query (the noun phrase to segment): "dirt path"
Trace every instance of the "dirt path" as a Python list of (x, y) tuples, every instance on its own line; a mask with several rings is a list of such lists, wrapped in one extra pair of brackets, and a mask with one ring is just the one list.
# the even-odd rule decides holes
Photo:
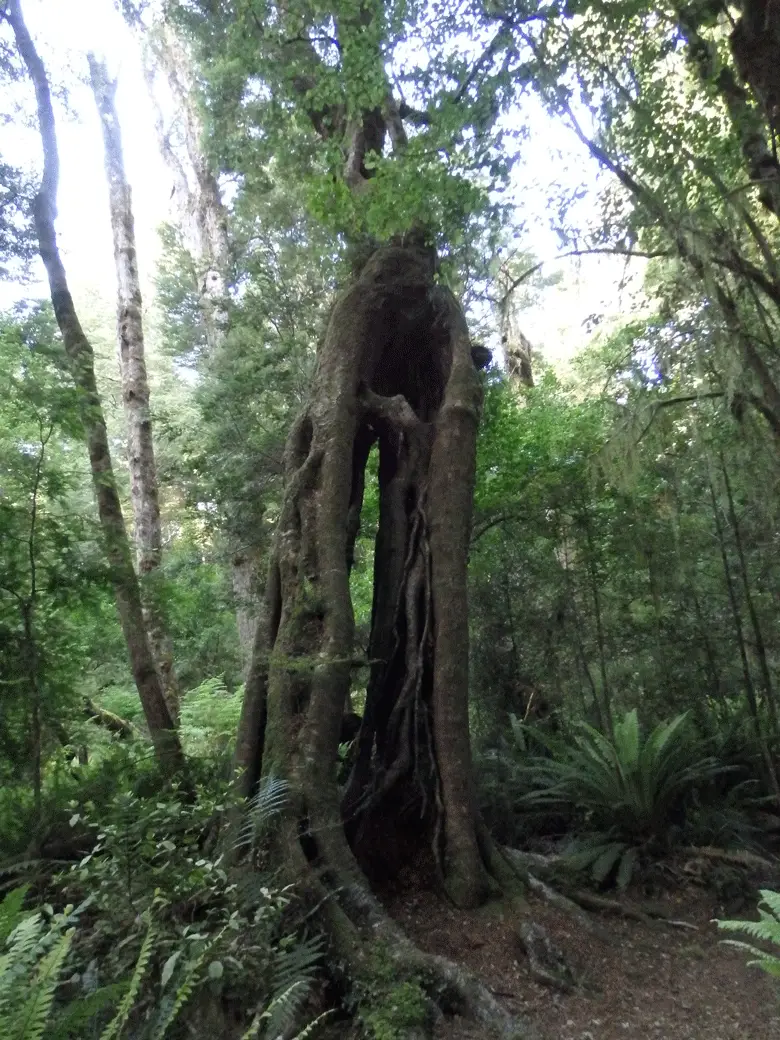
[[(581, 987), (572, 994), (560, 994), (538, 984), (530, 977), (524, 954), (509, 924), (481, 912), (465, 912), (446, 906), (431, 892), (387, 899), (388, 908), (422, 949), (445, 955), (470, 967), (511, 1010), (529, 1017), (546, 1040), (756, 1040), (780, 1040), (780, 984), (755, 968), (746, 968), (744, 953), (723, 946), (711, 918), (715, 915), (710, 900), (699, 890), (693, 889), (666, 901), (673, 916), (696, 925), (696, 930), (679, 930), (664, 924), (648, 924), (605, 916), (597, 919), (608, 932), (608, 942), (583, 932), (570, 917), (537, 902), (530, 903), (532, 918), (544, 926), (573, 969)], [(480, 1033), (457, 1019), (442, 1026), (441, 1040), (477, 1040)]]

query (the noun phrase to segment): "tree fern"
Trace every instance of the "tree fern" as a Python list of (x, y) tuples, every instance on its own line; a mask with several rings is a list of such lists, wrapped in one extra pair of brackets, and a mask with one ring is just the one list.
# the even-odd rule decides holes
[[(743, 932), (755, 939), (773, 944), (778, 949), (777, 953), (766, 952), (748, 943), (735, 940), (723, 940), (727, 944), (746, 951), (754, 958), (747, 963), (755, 965), (774, 977), (780, 977), (780, 893), (772, 890), (762, 890), (758, 910), (760, 921), (721, 920), (717, 922), (719, 928), (724, 931)], [(764, 910), (762, 904), (768, 908)]]

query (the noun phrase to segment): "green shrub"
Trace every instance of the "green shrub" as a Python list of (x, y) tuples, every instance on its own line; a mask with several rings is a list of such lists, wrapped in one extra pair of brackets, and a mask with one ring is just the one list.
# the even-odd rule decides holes
[[(149, 1001), (141, 998), (142, 988), (155, 991), (154, 1007), (134, 1034), (141, 1040), (163, 1040), (197, 987), (217, 984), (226, 972), (221, 958), (230, 947), (223, 940), (228, 927), (210, 935), (191, 931), (162, 964), (158, 985), (144, 981), (163, 944), (159, 928), (147, 925), (132, 972), (125, 982), (95, 988), (88, 980), (88, 973), (72, 975), (68, 985), (83, 981), (82, 992), (62, 1001), (55, 998), (79, 928), (79, 911), (68, 905), (62, 914), (22, 909), (27, 889), (19, 887), (6, 895), (0, 907), (0, 955), (0, 1037), (4, 1040), (41, 1040), (45, 1032), (51, 1040), (81, 1040), (89, 1034), (104, 1040), (118, 1040), (129, 1020)], [(280, 950), (276, 952), (273, 988), (264, 1007), (257, 1011), (244, 1037), (248, 1040), (253, 1037), (276, 1037), (288, 1031), (310, 987), (321, 952), (318, 942), (300, 942), (289, 936), (282, 939)], [(314, 1026), (326, 1016), (322, 1016), (297, 1035), (297, 1040), (310, 1036)], [(109, 1021), (105, 1011), (118, 1004)], [(230, 921), (235, 932), (240, 924)]]
[[(132, 1009), (133, 1018), (151, 1022), (137, 1036), (162, 1037), (195, 990), (205, 988), (215, 997), (243, 1010), (251, 1024), (248, 1036), (275, 1037), (288, 1031), (309, 993), (323, 952), (319, 936), (303, 933), (295, 922), (296, 893), (272, 877), (256, 871), (230, 873), (218, 851), (212, 851), (215, 823), (232, 808), (230, 790), (213, 787), (201, 791), (195, 801), (172, 792), (146, 800), (126, 791), (117, 795), (110, 810), (85, 807), (72, 815), (72, 824), (81, 828), (85, 818), (94, 836), (94, 849), (62, 877), (63, 891), (74, 900), (87, 895), (97, 917), (91, 929), (80, 936), (72, 954), (75, 968), (83, 972), (93, 962), (107, 978), (127, 977), (145, 935), (138, 922), (152, 921), (155, 933), (148, 981)], [(261, 833), (286, 802), (286, 786), (274, 783), (265, 798), (255, 800), (251, 815), (250, 840)]]

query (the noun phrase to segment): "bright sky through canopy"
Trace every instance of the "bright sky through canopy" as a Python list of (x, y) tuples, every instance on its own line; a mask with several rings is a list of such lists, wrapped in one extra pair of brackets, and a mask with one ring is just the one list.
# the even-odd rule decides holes
[[(119, 81), (117, 105), (122, 128), (126, 169), (132, 186), (140, 271), (149, 298), (159, 246), (156, 229), (170, 214), (169, 205), (173, 183), (159, 155), (154, 129), (154, 117), (143, 76), (137, 42), (110, 0), (24, 0), (25, 16), (40, 48), (56, 93), (66, 90), (67, 108), (56, 98), (61, 166), (58, 233), (69, 276), (77, 296), (89, 290), (110, 301), (114, 293), (114, 270), (100, 128), (87, 76), (86, 54), (90, 50), (105, 58)], [(581, 222), (595, 220), (596, 165), (570, 131), (548, 116), (535, 98), (526, 98), (516, 118), (529, 128), (529, 139), (523, 144), (523, 158), (512, 176), (518, 215), (525, 225), (517, 248), (547, 261), (542, 273), (549, 275), (562, 268), (564, 276), (559, 285), (544, 290), (522, 319), (529, 339), (552, 360), (568, 358), (587, 338), (583, 324), (593, 313), (613, 318), (628, 307), (630, 292), (620, 288), (627, 272), (623, 258), (595, 256), (555, 262), (561, 244), (550, 230), (551, 184), (570, 192), (582, 184), (589, 189), (586, 199), (577, 204)], [(10, 162), (39, 170), (40, 145), (36, 127), (21, 128), (18, 123), (4, 127), (3, 154)], [(22, 296), (46, 294), (42, 286), (0, 285), (0, 306), (6, 306)], [(31, 115), (32, 90), (28, 83), (16, 88), (25, 99)]]

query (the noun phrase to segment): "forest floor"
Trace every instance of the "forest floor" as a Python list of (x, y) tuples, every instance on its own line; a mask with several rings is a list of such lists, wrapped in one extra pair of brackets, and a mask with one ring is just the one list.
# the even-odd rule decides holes
[[(472, 970), (510, 1011), (531, 1020), (544, 1040), (769, 1040), (780, 1037), (780, 992), (775, 981), (756, 968), (746, 967), (746, 953), (724, 945), (712, 918), (725, 915), (718, 910), (713, 894), (692, 884), (653, 901), (673, 919), (684, 920), (696, 928), (676, 928), (663, 921), (639, 921), (613, 916), (593, 916), (603, 930), (603, 938), (582, 931), (574, 918), (532, 898), (529, 903), (530, 918), (542, 925), (573, 971), (578, 984), (574, 992), (562, 994), (532, 980), (525, 955), (510, 924), (493, 913), (460, 911), (443, 903), (433, 892), (385, 895), (387, 908), (423, 950), (447, 956)], [(441, 1024), (440, 1040), (478, 1040), (483, 1034), (472, 1024), (452, 1018)], [(755, 917), (749, 906), (730, 917)]]

